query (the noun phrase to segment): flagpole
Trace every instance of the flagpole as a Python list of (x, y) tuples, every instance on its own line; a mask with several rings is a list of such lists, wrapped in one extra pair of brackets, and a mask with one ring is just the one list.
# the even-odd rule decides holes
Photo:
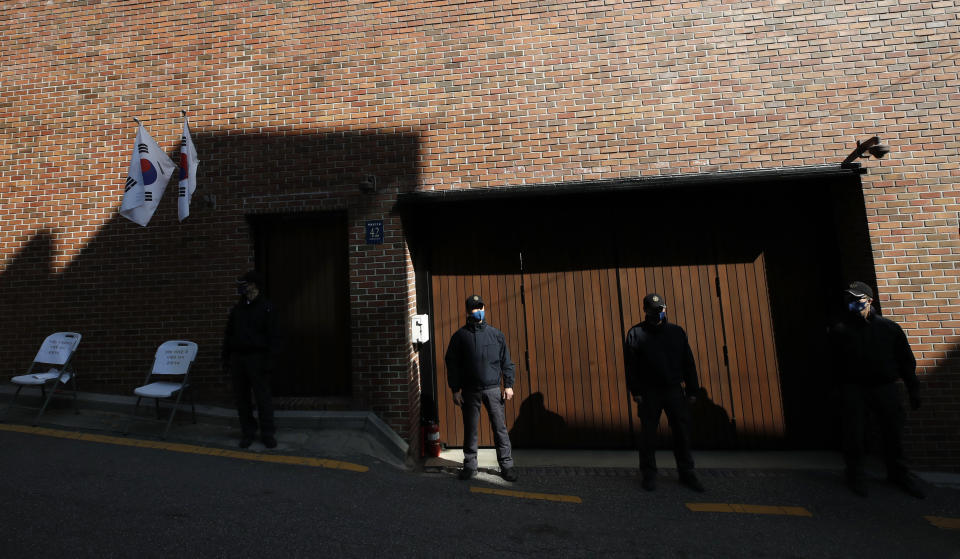
[[(186, 117), (186, 110), (181, 109), (181, 114), (185, 119)], [(177, 167), (180, 168), (179, 162), (179, 158), (177, 162)]]
[(139, 125), (141, 124), (140, 120), (138, 118), (134, 117), (133, 116), (133, 120)]

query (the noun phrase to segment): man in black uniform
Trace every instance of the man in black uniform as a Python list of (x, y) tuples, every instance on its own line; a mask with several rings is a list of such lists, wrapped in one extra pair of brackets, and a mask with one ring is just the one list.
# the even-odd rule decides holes
[(271, 397), (271, 374), (280, 349), (276, 314), (271, 304), (260, 291), (265, 286), (262, 276), (255, 271), (249, 271), (238, 280), (238, 291), (242, 299), (231, 309), (225, 333), (222, 354), (223, 368), (231, 374), (242, 432), (240, 447), (247, 448), (252, 444), (258, 428), (258, 421), (254, 418), (251, 397), (252, 390), (258, 412), (259, 428), (262, 442), (268, 448), (276, 448), (274, 413)]
[(631, 328), (624, 343), (624, 356), (627, 387), (637, 404), (641, 425), (641, 456), (642, 486), (649, 491), (655, 490), (657, 469), (655, 455), (658, 427), (661, 415), (665, 410), (673, 435), (675, 456), (681, 484), (701, 493), (704, 489), (694, 472), (694, 462), (690, 449), (690, 413), (686, 403), (695, 401), (695, 394), (699, 387), (694, 359), (686, 334), (680, 326), (667, 322), (665, 301), (657, 293), (650, 293), (643, 298), (644, 321)]
[[(513, 398), (514, 369), (503, 333), (485, 322), (485, 307), (480, 295), (471, 295), (466, 302), (467, 320), (465, 325), (455, 332), (451, 338), (445, 356), (449, 386), (453, 393), (453, 402), (462, 408), (464, 432), (463, 467), (459, 475), (460, 479), (467, 480), (475, 477), (477, 469), (478, 431), (481, 404), (485, 407), (494, 430), (494, 440), (502, 477), (508, 481), (514, 482), (519, 478), (513, 468), (511, 444), (505, 422), (504, 401)], [(501, 377), (503, 386), (501, 393)]]
[(840, 385), (842, 408), (842, 435), (847, 481), (852, 491), (861, 496), (867, 496), (864, 469), (865, 444), (864, 439), (868, 412), (873, 412), (883, 443), (888, 479), (915, 497), (923, 498), (924, 494), (912, 477), (906, 464), (901, 441), (905, 415), (896, 383), (897, 378), (902, 379), (906, 387), (912, 409), (920, 408), (919, 383), (915, 373), (916, 361), (905, 334), (899, 325), (875, 312), (872, 306), (874, 298), (873, 290), (863, 282), (856, 281), (850, 284), (845, 293), (848, 313), (830, 331), (831, 362), (833, 377)]

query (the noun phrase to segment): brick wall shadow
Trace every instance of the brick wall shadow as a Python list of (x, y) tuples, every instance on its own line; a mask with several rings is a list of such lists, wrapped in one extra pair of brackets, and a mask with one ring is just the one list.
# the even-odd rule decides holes
[[(351, 233), (361, 229), (367, 215), (391, 215), (396, 194), (416, 188), (418, 135), (411, 132), (324, 132), (276, 134), (209, 133), (196, 129), (193, 134), (200, 162), (198, 186), (189, 218), (180, 224), (177, 218), (177, 181), (172, 179), (150, 225), (143, 228), (114, 213), (63, 269), (53, 269), (58, 244), (79, 242), (54, 229), (41, 229), (10, 259), (0, 275), (0, 309), (5, 318), (0, 328), (0, 355), (5, 356), (0, 374), (8, 377), (26, 370), (44, 337), (53, 331), (72, 330), (84, 335), (76, 358), (81, 390), (125, 394), (144, 378), (157, 346), (166, 339), (191, 339), (201, 346), (193, 374), (199, 400), (228, 400), (229, 388), (220, 366), (221, 337), (229, 308), (236, 301), (234, 278), (254, 264), (254, 246), (247, 217), (253, 214), (348, 211)], [(362, 180), (376, 176), (376, 193), (366, 193), (359, 188)], [(388, 258), (403, 254), (402, 243), (386, 248)], [(122, 170), (118, 170), (117, 191), (123, 190)]]
[[(929, 470), (960, 472), (960, 344), (948, 352), (945, 358), (940, 361), (937, 366), (918, 374), (921, 384), (922, 407), (915, 411), (907, 409), (907, 423), (904, 435), (905, 451), (908, 459), (920, 469)], [(904, 404), (906, 407), (906, 396), (904, 391)], [(919, 355), (915, 348), (914, 353)]]

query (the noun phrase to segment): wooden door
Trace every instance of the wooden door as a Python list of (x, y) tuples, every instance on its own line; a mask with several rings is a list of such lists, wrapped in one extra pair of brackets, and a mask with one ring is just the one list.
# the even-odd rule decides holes
[[(733, 264), (701, 264), (623, 268), (620, 274), (624, 297), (624, 322), (633, 325), (643, 320), (642, 299), (646, 293), (659, 292), (667, 302), (668, 319), (685, 329), (696, 361), (701, 388), (697, 402), (692, 408), (694, 445), (698, 448), (729, 448), (735, 446), (753, 446), (763, 440), (783, 436), (783, 417), (769, 303), (765, 290), (762, 254), (753, 261)], [(666, 434), (666, 420), (664, 416), (661, 430)], [(716, 288), (719, 278), (720, 290)]]
[(275, 395), (307, 397), (350, 396), (351, 390), (348, 264), (345, 213), (318, 215), (262, 218), (255, 223), (258, 267), (266, 273), (267, 295), (276, 308), (284, 337), (284, 356), (273, 379)]
[[(623, 318), (627, 329), (643, 319), (642, 300), (647, 293), (656, 292), (666, 299), (668, 319), (684, 328), (693, 352), (701, 388), (697, 402), (690, 408), (693, 415), (692, 436), (695, 448), (724, 448), (761, 446), (784, 435), (783, 412), (764, 257), (758, 235), (740, 223), (725, 218), (736, 213), (724, 209), (724, 199), (712, 204), (688, 209), (657, 228), (657, 237), (639, 238), (619, 246)], [(662, 417), (661, 439), (668, 439), (667, 420)], [(625, 231), (618, 238), (631, 238)]]
[[(727, 408), (735, 424), (739, 446), (744, 448), (778, 446), (786, 434), (779, 367), (774, 332), (765, 248), (779, 244), (757, 234), (758, 223), (748, 223), (741, 219), (718, 220), (713, 225), (717, 249), (717, 291), (723, 310), (724, 337), (731, 380), (731, 407)], [(769, 216), (773, 214), (766, 202), (742, 193), (730, 203), (754, 215), (762, 213)], [(771, 230), (772, 225), (762, 229)]]
[(728, 263), (717, 266), (722, 304), (725, 311), (724, 324), (730, 373), (733, 380), (731, 387), (731, 409), (740, 447), (751, 447), (762, 445), (765, 441), (781, 439), (785, 434), (780, 382), (764, 265), (764, 255), (760, 254), (751, 262)]
[(529, 389), (523, 397), (519, 415), (511, 435), (516, 437), (518, 446), (538, 447), (605, 447), (630, 445), (630, 427), (629, 398), (622, 377), (622, 330), (614, 247), (615, 231), (605, 219), (596, 220), (593, 213), (580, 206), (550, 209), (550, 223), (531, 223), (522, 233), (525, 305), (529, 352)]
[(622, 349), (616, 272), (611, 268), (597, 269), (531, 272), (524, 275), (530, 353), (527, 394), (521, 396), (522, 406), (513, 431), (520, 446), (572, 447), (599, 447), (624, 445), (629, 442), (629, 406), (626, 388), (621, 376)]

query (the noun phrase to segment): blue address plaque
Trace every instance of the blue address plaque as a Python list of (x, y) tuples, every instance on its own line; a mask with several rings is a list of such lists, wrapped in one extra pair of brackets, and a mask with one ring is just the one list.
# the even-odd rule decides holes
[(383, 224), (383, 220), (368, 220), (366, 223), (366, 244), (382, 244), (384, 236)]

